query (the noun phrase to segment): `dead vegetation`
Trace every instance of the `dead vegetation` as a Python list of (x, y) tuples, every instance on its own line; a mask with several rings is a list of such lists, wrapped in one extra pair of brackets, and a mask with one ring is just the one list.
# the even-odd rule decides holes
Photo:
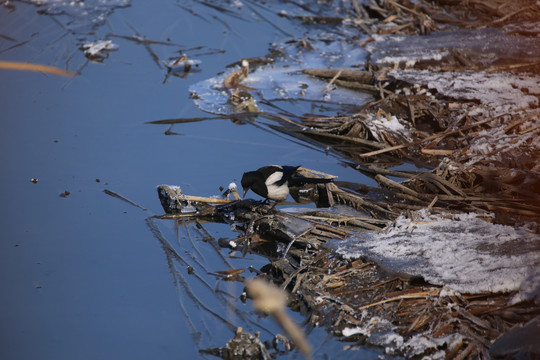
[[(536, 139), (540, 133), (540, 112), (533, 108), (514, 108), (502, 113), (489, 105), (463, 99), (447, 98), (415, 84), (396, 80), (389, 71), (395, 69), (368, 63), (365, 70), (347, 69), (307, 69), (304, 73), (326, 79), (332, 84), (371, 91), (380, 98), (367, 105), (355, 115), (329, 118), (302, 117), (297, 127), (289, 126), (287, 132), (309, 137), (330, 146), (351, 160), (353, 165), (409, 204), (402, 207), (414, 209), (428, 205), (465, 211), (490, 211), (495, 213), (500, 223), (511, 224), (540, 220), (540, 179), (538, 175), (540, 152)], [(408, 1), (371, 1), (366, 7), (358, 7), (361, 29), (371, 34), (424, 34), (441, 29), (448, 25), (472, 28), (493, 27), (540, 19), (540, 9), (534, 1), (437, 1), (412, 3)], [(416, 64), (414, 68), (427, 69), (433, 73), (450, 71), (479, 70), (476, 54), (466, 54), (454, 51), (451, 57), (444, 58), (438, 63)], [(500, 63), (501, 58), (493, 59), (493, 63), (481, 65), (491, 72), (535, 73), (538, 66), (537, 59), (524, 57), (509, 65)], [(396, 158), (431, 167), (435, 167), (435, 171), (409, 172), (394, 172), (383, 169)], [(390, 120), (397, 117), (411, 137), (384, 127), (372, 127), (373, 120)], [(500, 146), (479, 146), (480, 142), (508, 143)], [(389, 179), (388, 175), (407, 180), (399, 184)], [(388, 30), (388, 22), (397, 25)]]
[[(390, 68), (368, 63), (364, 69), (307, 69), (306, 74), (324, 79), (330, 84), (372, 92), (378, 98), (353, 115), (329, 117), (300, 116), (293, 118), (275, 117), (278, 130), (298, 138), (309, 139), (340, 154), (355, 168), (376, 180), (380, 187), (372, 188), (338, 181), (304, 190), (321, 206), (346, 205), (361, 211), (355, 215), (313, 211), (297, 214), (282, 213), (247, 199), (222, 205), (201, 203), (160, 187), (161, 201), (174, 218), (202, 217), (229, 223), (232, 212), (236, 222), (243, 222), (243, 235), (233, 242), (245, 252), (252, 251), (269, 255), (271, 262), (260, 275), (290, 291), (290, 307), (309, 314), (312, 326), (326, 326), (332, 333), (346, 335), (347, 342), (390, 347), (390, 353), (410, 358), (436, 355), (449, 359), (487, 359), (494, 356), (508, 357), (514, 353), (494, 353), (493, 342), (518, 324), (524, 324), (540, 314), (538, 306), (531, 303), (509, 304), (513, 294), (459, 294), (425, 283), (422, 279), (394, 273), (367, 259), (344, 260), (324, 247), (330, 239), (343, 239), (352, 233), (381, 229), (402, 213), (426, 208), (430, 211), (490, 212), (495, 214), (494, 222), (510, 225), (540, 221), (540, 190), (538, 137), (540, 113), (537, 108), (511, 108), (501, 114), (487, 104), (435, 94), (393, 77)], [(366, 6), (355, 5), (354, 22), (361, 30), (371, 35), (391, 34), (422, 35), (450, 26), (466, 28), (495, 27), (540, 19), (540, 7), (533, 1), (411, 1), (373, 0)], [(481, 69), (473, 55), (453, 51), (452, 56), (436, 64), (418, 64), (419, 68), (437, 72)], [(495, 62), (481, 67), (491, 72), (535, 72), (539, 62), (524, 58), (522, 63), (506, 64)], [(426, 169), (419, 171), (397, 171), (390, 168), (401, 161), (416, 163)], [(372, 125), (375, 119), (380, 123), (397, 121), (408, 131), (400, 132), (388, 127)], [(422, 340), (433, 344), (420, 351), (413, 344)], [(337, 19), (309, 19), (303, 21), (337, 23)], [(389, 330), (400, 335), (401, 340), (385, 338)], [(187, 205), (196, 207), (193, 212), (177, 214)], [(342, 332), (346, 328), (356, 328), (351, 332)], [(179, 206), (171, 210), (171, 201)]]

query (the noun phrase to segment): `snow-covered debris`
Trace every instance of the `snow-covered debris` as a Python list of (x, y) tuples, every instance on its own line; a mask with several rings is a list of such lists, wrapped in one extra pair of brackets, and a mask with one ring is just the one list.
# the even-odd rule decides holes
[(97, 41), (85, 43), (81, 47), (87, 57), (94, 57), (99, 56), (103, 53), (109, 51), (116, 51), (119, 47), (110, 40), (97, 40)]
[[(403, 336), (398, 333), (398, 329), (388, 320), (375, 316), (362, 325), (352, 328), (346, 328), (342, 330), (342, 335), (348, 337), (359, 334), (366, 337), (366, 342), (372, 345), (384, 347), (386, 353), (393, 355), (401, 352), (408, 358), (420, 355), (429, 350), (436, 350), (443, 347), (453, 348), (457, 344), (462, 341), (462, 336), (456, 333), (437, 338), (426, 334), (417, 334), (406, 340)], [(432, 353), (430, 359), (445, 359), (445, 351)]]
[(540, 91), (540, 77), (528, 74), (522, 76), (509, 73), (490, 73), (482, 71), (444, 72), (437, 73), (426, 70), (394, 70), (389, 73), (393, 78), (415, 84), (422, 84), (442, 95), (457, 99), (476, 100), (485, 105), (496, 107), (504, 106), (501, 112), (507, 111), (511, 108), (519, 109), (538, 106)]
[(520, 36), (515, 36), (515, 25), (500, 29), (496, 28), (469, 29), (435, 32), (431, 34), (410, 36), (406, 35), (390, 35), (374, 36), (375, 41), (369, 44), (366, 48), (372, 54), (371, 61), (378, 65), (386, 65), (399, 64), (407, 66), (412, 66), (421, 61), (439, 61), (444, 57), (448, 56), (452, 53), (448, 49), (457, 50), (475, 57), (479, 62), (490, 63), (500, 60), (509, 61), (516, 59), (527, 59), (532, 62), (540, 60), (540, 49), (537, 38)]
[(368, 127), (374, 137), (378, 140), (384, 142), (384, 133), (390, 132), (396, 135), (401, 136), (411, 141), (411, 137), (408, 128), (404, 125), (405, 121), (398, 119), (395, 115), (381, 114), (380, 113), (371, 115), (371, 118), (365, 121), (366, 126)]
[(432, 215), (424, 210), (415, 213), (415, 220), (400, 216), (393, 225), (378, 233), (370, 233), (348, 238), (344, 241), (336, 241), (331, 244), (338, 252), (347, 258), (366, 256), (395, 271), (424, 277), (429, 282), (438, 285), (444, 285), (449, 289), (464, 293), (505, 292), (519, 291), (513, 301), (532, 299), (540, 300), (540, 236), (524, 227), (513, 227), (489, 223), (477, 214), (452, 214)]

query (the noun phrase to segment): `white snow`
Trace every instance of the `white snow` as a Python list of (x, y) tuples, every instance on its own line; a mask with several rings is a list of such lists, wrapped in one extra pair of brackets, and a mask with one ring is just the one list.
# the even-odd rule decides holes
[(447, 290), (464, 293), (507, 292), (518, 291), (514, 301), (529, 299), (540, 301), (540, 235), (532, 233), (526, 227), (516, 228), (490, 223), (477, 214), (453, 214), (431, 215), (425, 210), (414, 213), (416, 220), (409, 219), (402, 215), (390, 226), (381, 232), (364, 234), (341, 241), (334, 240), (330, 245), (346, 258), (354, 258), (366, 256), (395, 271), (424, 277), (430, 283), (445, 286)]
[(409, 132), (403, 123), (403, 122), (394, 115), (380, 114), (371, 114), (371, 118), (367, 121), (365, 123), (375, 138), (381, 141), (386, 141), (382, 136), (381, 132), (391, 132), (404, 137), (410, 140), (410, 136)]

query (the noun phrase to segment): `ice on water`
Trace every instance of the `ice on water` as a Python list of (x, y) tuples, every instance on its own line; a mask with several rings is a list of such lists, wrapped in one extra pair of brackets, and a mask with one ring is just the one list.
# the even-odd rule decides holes
[[(365, 61), (366, 52), (358, 46), (348, 44), (337, 38), (332, 42), (314, 40), (310, 43), (313, 49), (309, 50), (300, 48), (297, 42), (287, 42), (274, 46), (282, 55), (272, 59), (273, 63), (258, 67), (241, 83), (255, 99), (259, 107), (259, 111), (272, 112), (273, 108), (265, 106), (265, 101), (289, 101), (294, 102), (301, 101), (361, 106), (374, 98), (367, 93), (334, 86), (328, 87), (329, 79), (322, 80), (302, 73), (302, 70), (310, 68), (344, 68), (358, 66)], [(196, 105), (204, 111), (216, 114), (230, 114), (236, 112), (228, 103), (230, 92), (223, 88), (223, 82), (226, 77), (237, 68), (229, 70), (223, 74), (192, 85), (190, 89)]]

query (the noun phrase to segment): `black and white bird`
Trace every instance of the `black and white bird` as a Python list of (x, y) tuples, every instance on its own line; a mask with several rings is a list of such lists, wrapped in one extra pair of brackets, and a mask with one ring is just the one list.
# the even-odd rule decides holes
[(262, 167), (254, 171), (245, 172), (242, 177), (241, 184), (244, 190), (244, 197), (248, 190), (250, 189), (257, 194), (269, 200), (273, 200), (277, 202), (285, 201), (289, 194), (289, 186), (299, 186), (304, 184), (323, 183), (327, 183), (332, 181), (332, 179), (318, 178), (309, 178), (301, 176), (293, 176), (300, 166), (287, 166), (272, 165)]

